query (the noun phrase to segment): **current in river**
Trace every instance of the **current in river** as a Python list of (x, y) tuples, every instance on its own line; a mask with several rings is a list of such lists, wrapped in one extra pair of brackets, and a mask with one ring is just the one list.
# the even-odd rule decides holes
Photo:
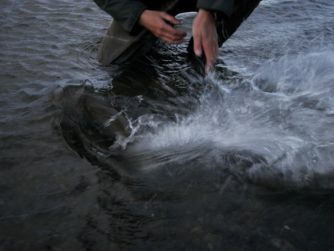
[[(233, 36), (221, 47), (219, 59), (213, 71), (205, 76), (188, 56), (186, 42), (180, 45), (167, 45), (158, 41), (149, 52), (130, 63), (115, 67), (103, 67), (97, 63), (96, 54), (111, 19), (90, 0), (77, 2), (62, 0), (1, 0), (0, 6), (0, 250), (84, 250), (89, 251), (112, 250), (334, 250), (334, 62), (334, 2), (330, 0), (264, 0)], [(185, 13), (177, 17), (185, 21), (179, 28), (189, 32), (194, 13)]]

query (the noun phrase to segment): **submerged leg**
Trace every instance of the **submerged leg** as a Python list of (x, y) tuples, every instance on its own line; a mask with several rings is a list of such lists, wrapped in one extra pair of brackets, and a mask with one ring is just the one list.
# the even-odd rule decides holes
[(137, 35), (131, 35), (126, 31), (122, 27), (117, 21), (113, 20), (103, 40), (98, 52), (98, 60), (102, 65), (107, 66), (111, 64), (121, 64), (126, 62), (137, 55), (142, 54), (147, 50), (149, 50), (155, 41), (156, 39), (152, 34), (145, 30), (143, 30)]

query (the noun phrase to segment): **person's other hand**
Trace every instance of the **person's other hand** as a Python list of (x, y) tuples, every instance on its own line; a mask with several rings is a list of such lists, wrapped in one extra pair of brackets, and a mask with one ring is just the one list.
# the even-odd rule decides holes
[(176, 18), (169, 14), (165, 12), (157, 11), (145, 10), (141, 15), (139, 19), (139, 24), (146, 28), (151, 32), (157, 37), (168, 43), (181, 43), (186, 35), (186, 33), (182, 31), (176, 29), (172, 26), (180, 23)]
[(218, 56), (219, 49), (218, 44), (218, 37), (216, 28), (215, 21), (212, 15), (209, 11), (203, 9), (199, 9), (198, 13), (193, 22), (192, 29), (193, 36), (194, 46), (193, 45), (195, 55), (200, 57), (204, 52), (206, 63), (205, 67), (207, 73), (215, 62)]

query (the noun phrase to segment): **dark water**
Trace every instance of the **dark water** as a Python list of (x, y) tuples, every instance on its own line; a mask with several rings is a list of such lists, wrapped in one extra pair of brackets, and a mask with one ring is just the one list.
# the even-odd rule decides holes
[(334, 192), (334, 43), (334, 3), (330, 0), (305, 1), (293, 0), (265, 0), (221, 50), (221, 56), (215, 70), (204, 78), (196, 64), (187, 57), (186, 44), (179, 46), (167, 46), (158, 43), (150, 53), (127, 65), (112, 69), (100, 67), (95, 58), (99, 44), (110, 20), (90, 0), (81, 2), (36, 0), (32, 1), (3, 0), (0, 4), (0, 127), (0, 250), (334, 250)]

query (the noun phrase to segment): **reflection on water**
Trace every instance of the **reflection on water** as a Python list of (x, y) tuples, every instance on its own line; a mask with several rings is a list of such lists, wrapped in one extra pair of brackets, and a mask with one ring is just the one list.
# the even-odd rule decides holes
[[(1, 70), (0, 101), (0, 147), (1, 151), (0, 206), (0, 249), (7, 250), (288, 250), (333, 250), (333, 172), (334, 74), (333, 30), (332, 3), (327, 1), (264, 1), (253, 15), (225, 45), (215, 70), (207, 76), (203, 75), (201, 63), (186, 54), (187, 44), (168, 46), (158, 43), (149, 54), (118, 68), (99, 67), (94, 59), (99, 43), (109, 20), (90, 2), (79, 4), (60, 0), (55, 2), (41, 1), (15, 3), (9, 0), (0, 4), (4, 9), (0, 30), (1, 58), (5, 61)], [(189, 15), (181, 16), (188, 21)]]

